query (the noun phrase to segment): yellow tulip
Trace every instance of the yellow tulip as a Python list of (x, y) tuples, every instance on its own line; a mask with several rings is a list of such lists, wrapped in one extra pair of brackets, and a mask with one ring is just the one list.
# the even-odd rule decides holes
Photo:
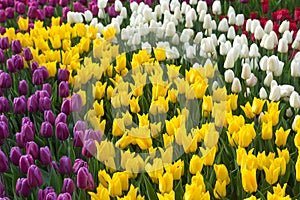
[(203, 96), (202, 111), (203, 116), (205, 117), (209, 116), (208, 115), (212, 110), (212, 103), (213, 105), (212, 101), (212, 97), (210, 96)]
[(59, 35), (55, 35), (54, 37), (50, 37), (50, 41), (52, 46), (54, 49), (58, 49), (61, 48), (61, 39)]
[(226, 183), (225, 179), (224, 181), (217, 179), (215, 186), (213, 191), (214, 193), (215, 198), (219, 199), (226, 196)]
[(139, 125), (140, 127), (144, 126), (148, 126), (149, 124), (148, 114), (145, 114), (141, 115), (137, 114), (138, 116)]
[(163, 176), (159, 177), (159, 190), (162, 194), (166, 193), (170, 193), (173, 189), (173, 175), (170, 173), (166, 172)]
[(166, 58), (166, 48), (163, 48), (159, 47), (157, 48), (153, 48), (154, 54), (157, 61), (164, 61)]
[(278, 147), (277, 149), (278, 157), (280, 158), (284, 158), (286, 163), (288, 163), (290, 158), (289, 150), (287, 148), (282, 150), (282, 152)]
[(265, 103), (265, 100), (257, 99), (259, 98), (254, 97), (254, 99), (252, 105), (252, 112), (257, 115), (259, 115), (262, 111), (263, 107)]
[(300, 156), (298, 156), (297, 159), (295, 167), (296, 173), (296, 179), (299, 183), (300, 181)]
[(282, 188), (278, 182), (277, 186), (273, 186), (273, 188), (274, 194), (279, 195), (277, 196), (284, 197), (285, 196), (286, 186), (287, 188), (287, 183), (284, 184)]
[(120, 74), (121, 71), (126, 68), (126, 53), (122, 53), (122, 54), (116, 57), (116, 66), (115, 68), (116, 72)]
[(214, 147), (210, 149), (208, 148), (204, 149), (201, 147), (200, 146), (200, 150), (203, 156), (203, 164), (207, 166), (212, 166), (215, 159), (215, 157), (217, 150), (217, 146), (214, 146)]
[(272, 139), (273, 132), (272, 129), (272, 122), (270, 121), (267, 123), (263, 123), (262, 126), (262, 138), (263, 140), (267, 140)]
[(238, 107), (238, 102), (237, 104), (238, 99), (238, 95), (236, 94), (229, 94), (231, 95), (227, 95), (227, 100), (230, 101), (230, 106), (232, 111), (233, 109), (233, 111), (237, 109)]
[(103, 100), (100, 101), (100, 105), (97, 100), (96, 100), (93, 105), (94, 109), (96, 113), (97, 118), (98, 116), (102, 117), (104, 114)]
[(257, 187), (256, 174), (256, 169), (254, 169), (250, 170), (242, 168), (241, 171), (242, 181), (242, 185), (245, 191), (249, 193), (252, 193), (257, 191)]
[(163, 194), (157, 193), (157, 195), (159, 200), (175, 200), (175, 192), (173, 190), (169, 193), (165, 193)]
[(289, 134), (291, 129), (289, 129), (285, 131), (284, 130), (281, 126), (280, 129), (276, 130), (275, 135), (276, 138), (275, 143), (278, 147), (283, 146), (287, 145), (286, 144), (287, 138)]
[(159, 177), (163, 177), (162, 176), (164, 172), (162, 159), (158, 158), (155, 158), (152, 165), (148, 163), (146, 164), (145, 169), (147, 173), (151, 179), (155, 184), (158, 184)]
[(245, 106), (241, 106), (241, 107), (245, 114), (247, 118), (252, 119), (255, 115), (252, 110), (252, 108), (249, 102), (247, 102)]
[(123, 195), (122, 194), (122, 183), (120, 177), (115, 173), (112, 178), (108, 185), (109, 185), (108, 190), (111, 197), (115, 197)]
[(114, 38), (116, 33), (116, 29), (113, 27), (108, 27), (110, 28), (106, 28), (106, 29), (101, 31), (102, 34), (104, 38), (104, 40), (110, 41)]
[(275, 163), (272, 163), (269, 168), (264, 167), (265, 177), (267, 182), (272, 185), (273, 184), (277, 182), (278, 180), (278, 178), (280, 174), (280, 167), (277, 167), (273, 164)]
[(242, 115), (236, 116), (234, 115), (233, 117), (228, 120), (228, 130), (230, 134), (231, 132), (231, 134), (235, 132), (238, 132), (243, 125), (245, 124), (245, 120), (243, 116)]
[(167, 173), (171, 173), (173, 175), (173, 179), (176, 180), (180, 180), (181, 177), (184, 173), (184, 161), (180, 160), (178, 160), (178, 161), (171, 165), (166, 166), (165, 169)]
[(91, 197), (92, 200), (110, 200), (108, 189), (101, 184), (99, 184), (99, 186), (97, 188), (97, 193), (92, 192), (88, 192)]
[(124, 119), (120, 118), (114, 118), (113, 122), (112, 133), (113, 136), (122, 136), (124, 134), (125, 130), (125, 128)]
[(214, 164), (214, 172), (215, 170), (217, 180), (220, 180), (221, 182), (226, 181), (226, 185), (228, 185), (230, 183), (230, 179), (228, 173), (228, 171), (225, 165), (223, 164), (218, 164), (220, 165)]
[(28, 18), (24, 19), (23, 17), (20, 17), (18, 21), (18, 25), (20, 30), (24, 31), (28, 30), (28, 26), (29, 20)]
[(133, 113), (138, 113), (140, 111), (140, 107), (138, 101), (139, 101), (139, 97), (135, 98), (136, 97), (132, 97), (132, 99), (130, 101), (130, 111)]
[(190, 161), (189, 170), (191, 174), (196, 174), (197, 172), (201, 172), (203, 167), (203, 158), (201, 158), (197, 155), (193, 155)]
[(113, 90), (114, 90), (112, 86), (110, 84), (107, 88), (106, 95), (107, 99), (110, 100), (112, 96)]

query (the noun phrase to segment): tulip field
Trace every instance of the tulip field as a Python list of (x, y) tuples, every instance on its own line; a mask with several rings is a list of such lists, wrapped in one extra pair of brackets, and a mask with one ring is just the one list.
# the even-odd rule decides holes
[(263, 200), (300, 199), (300, 50), (300, 0), (68, 0), (0, 0), (0, 200), (111, 200), (144, 200), (259, 199)]

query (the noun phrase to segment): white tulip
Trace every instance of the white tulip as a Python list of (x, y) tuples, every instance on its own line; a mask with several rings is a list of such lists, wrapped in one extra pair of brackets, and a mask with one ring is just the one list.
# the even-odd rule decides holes
[(284, 62), (280, 61), (279, 62), (278, 69), (274, 72), (274, 76), (278, 77), (282, 75), (284, 64)]
[(225, 80), (225, 82), (230, 83), (232, 83), (234, 78), (235, 78), (234, 73), (231, 69), (227, 69), (224, 74)]
[(296, 115), (293, 121), (292, 126), (292, 128), (295, 132), (297, 128), (298, 130), (299, 128), (300, 127), (296, 127), (297, 123), (298, 118), (299, 120), (300, 115)]
[(241, 90), (242, 89), (241, 86), (240, 80), (238, 78), (234, 78), (232, 83), (231, 90), (233, 93), (239, 93)]
[(293, 59), (291, 63), (291, 76), (294, 77), (300, 77), (300, 59), (297, 57)]
[(236, 25), (238, 26), (242, 26), (244, 23), (244, 15), (242, 14), (238, 14), (236, 17)]
[[(104, 9), (106, 7), (108, 0), (98, 0), (97, 3), (99, 9)], [(137, 5), (137, 4), (136, 3), (136, 5)]]
[(226, 38), (224, 34), (221, 34), (218, 39), (218, 43), (225, 43), (226, 42)]
[(227, 55), (228, 51), (229, 51), (226, 46), (226, 44), (222, 42), (220, 46), (220, 55), (224, 55), (223, 56)]
[(268, 50), (273, 50), (275, 46), (273, 37), (270, 35), (268, 36), (267, 36), (265, 41), (264, 44), (264, 48)]
[(251, 92), (249, 87), (247, 87), (245, 93), (244, 91), (244, 96), (245, 98), (251, 95)]
[(246, 81), (246, 85), (250, 87), (251, 87), (255, 86), (258, 80), (256, 76), (255, 76), (252, 72), (250, 76)]
[(232, 47), (231, 42), (230, 41), (226, 41), (225, 44), (228, 50), (229, 51)]
[(249, 45), (243, 44), (241, 49), (241, 53), (240, 54), (241, 58), (248, 58), (249, 56), (249, 50), (248, 46)]
[(278, 39), (277, 34), (273, 31), (271, 31), (270, 34), (270, 36), (272, 36), (274, 44), (274, 46), (278, 45)]
[(242, 67), (242, 69), (241, 78), (245, 80), (249, 78), (250, 78), (251, 73), (251, 69), (249, 64), (248, 63), (244, 63)]
[(196, 5), (197, 4), (197, 0), (191, 0), (189, 1), (190, 5)]
[(199, 69), (201, 67), (199, 63), (198, 64), (197, 62), (193, 64), (192, 68), (195, 69)]
[(217, 0), (213, 2), (212, 9), (213, 14), (217, 15), (221, 15), (221, 5), (220, 1)]
[(178, 34), (176, 33), (172, 38), (172, 44), (177, 45), (179, 45), (180, 40)]
[(194, 24), (193, 25), (193, 21), (190, 15), (186, 15), (186, 20), (185, 27), (188, 28), (193, 28)]
[(207, 9), (207, 5), (205, 1), (198, 1), (197, 8), (196, 9), (199, 15), (201, 11), (204, 10), (205, 10), (206, 13), (208, 8)]
[(211, 34), (211, 36), (210, 36), (212, 39), (214, 46), (218, 46), (219, 45), (218, 40), (216, 34)]
[(234, 66), (234, 62), (235, 62), (233, 57), (228, 54), (227, 54), (224, 64), (224, 68), (227, 69), (233, 68)]
[(268, 61), (268, 57), (267, 56), (263, 56), (260, 60), (259, 65), (261, 70), (263, 71), (267, 71), (267, 67), (269, 67), (267, 65)]
[(176, 33), (176, 28), (174, 22), (169, 22), (166, 27), (166, 32), (165, 36), (169, 37), (172, 36)]
[(201, 41), (201, 50), (206, 53), (210, 53), (214, 52), (215, 48), (214, 44), (213, 43), (213, 39), (210, 37), (206, 38), (203, 38)]
[(193, 59), (194, 58), (196, 54), (196, 50), (195, 46), (188, 46), (186, 49), (186, 57), (189, 59)]
[(249, 19), (246, 21), (246, 31), (249, 32), (251, 31), (251, 27), (252, 21), (253, 20)]
[(270, 71), (269, 74), (268, 72), (264, 80), (264, 85), (268, 87), (270, 87), (271, 83), (273, 79), (273, 75)]
[(280, 85), (281, 95), (281, 97), (289, 97), (292, 93), (293, 91), (294, 93), (294, 87), (290, 85)]
[(169, 10), (169, 2), (167, 1), (162, 1), (160, 2), (161, 8), (162, 13), (163, 13), (167, 10)]
[(174, 13), (173, 17), (174, 16), (177, 20), (182, 20), (182, 14), (179, 7), (176, 7)]
[(159, 4), (155, 6), (154, 11), (156, 18), (159, 19), (162, 17), (162, 13), (161, 4), (160, 6)]
[(187, 2), (186, 4), (185, 0), (181, 5), (181, 11), (182, 13), (186, 13)]
[(295, 49), (300, 50), (300, 40), (296, 40), (298, 39), (294, 40), (294, 42), (292, 44), (292, 48)]
[(281, 96), (280, 93), (280, 87), (278, 86), (273, 86), (271, 89), (270, 95), (269, 96), (269, 100), (274, 101), (279, 101)]
[(216, 30), (217, 29), (217, 25), (215, 20), (212, 20), (211, 23), (211, 28), (212, 30)]
[(231, 40), (233, 40), (234, 39), (236, 35), (235, 30), (233, 26), (231, 26), (228, 30), (227, 34), (227, 38)]
[(273, 29), (273, 24), (272, 20), (268, 20), (266, 24), (265, 25), (264, 30), (268, 35)]
[(184, 29), (180, 37), (180, 41), (184, 43), (188, 42), (194, 33), (195, 32), (191, 29)]
[(283, 33), (287, 30), (289, 30), (290, 22), (286, 20), (284, 20), (281, 24), (279, 28), (279, 32), (282, 33)]
[(135, 33), (133, 36), (132, 40), (132, 44), (135, 45), (139, 45), (141, 42), (141, 35), (139, 33)]
[(90, 10), (86, 10), (84, 13), (84, 17), (86, 22), (90, 22), (93, 18), (93, 15), (91, 11)]
[(175, 11), (175, 8), (178, 8), (176, 7), (180, 8), (180, 2), (177, 0), (172, 0), (170, 4), (170, 9), (171, 11)]
[(263, 86), (260, 90), (259, 95), (260, 99), (266, 99), (267, 97), (267, 93), (264, 87)]
[(234, 13), (235, 15), (235, 11), (233, 7), (231, 6), (229, 6), (227, 13), (228, 16), (230, 13)]
[(236, 21), (236, 16), (234, 12), (232, 12), (228, 14), (228, 23), (231, 25), (235, 25)]
[(195, 37), (194, 39), (194, 43), (196, 44), (200, 44), (203, 37), (203, 33), (202, 32), (198, 32)]
[(293, 112), (291, 108), (287, 108), (289, 109), (286, 109), (286, 117), (291, 118), (293, 116)]
[(254, 33), (257, 26), (260, 26), (260, 24), (259, 20), (255, 19), (253, 21), (252, 19), (251, 26), (251, 33)]
[(279, 60), (277, 56), (273, 55), (269, 57), (267, 63), (267, 70), (272, 72), (276, 72), (274, 71), (278, 70), (279, 66)]
[(120, 0), (116, 0), (115, 3), (115, 10), (118, 12), (120, 12), (123, 6), (121, 1)]
[(258, 50), (258, 47), (254, 42), (250, 47), (249, 57), (260, 57), (260, 54)]
[(155, 13), (152, 13), (152, 9), (148, 8), (150, 7), (145, 7), (147, 8), (144, 8), (143, 13), (143, 17), (144, 15), (145, 20), (149, 22), (150, 21), (153, 19), (155, 19)]
[(219, 23), (218, 27), (218, 31), (221, 32), (227, 32), (229, 28), (229, 26), (226, 18), (223, 18)]
[(179, 53), (177, 48), (175, 47), (170, 48), (172, 49), (168, 48), (167, 47), (166, 55), (167, 59), (175, 59), (179, 58)]
[[(130, 8), (132, 12), (135, 11), (137, 11), (139, 6), (137, 3), (138, 2), (132, 1), (134, 2), (130, 3)], [(101, 1), (103, 0), (98, 0), (98, 2)], [(104, 8), (107, 6), (105, 5), (106, 6), (102, 8)], [(106, 0), (105, 0), (106, 2), (108, 1)]]
[(255, 39), (257, 40), (261, 40), (263, 37), (265, 33), (262, 27), (260, 25), (256, 27), (254, 34)]
[(289, 30), (286, 30), (283, 34), (282, 38), (285, 38), (287, 40), (288, 44), (291, 44), (293, 40), (293, 32), (294, 34), (293, 30), (291, 33)]
[(260, 46), (264, 48), (265, 48), (265, 42), (268, 36), (269, 38), (269, 35), (268, 34), (264, 34), (260, 42)]
[(285, 38), (281, 38), (279, 41), (278, 48), (278, 52), (283, 53), (287, 53), (288, 51), (288, 42)]
[(211, 23), (211, 15), (210, 14), (206, 14), (204, 18), (203, 27), (205, 29), (210, 29), (212, 24)]
[(199, 22), (204, 22), (204, 19), (206, 15), (206, 11), (204, 10), (202, 10), (199, 15)]

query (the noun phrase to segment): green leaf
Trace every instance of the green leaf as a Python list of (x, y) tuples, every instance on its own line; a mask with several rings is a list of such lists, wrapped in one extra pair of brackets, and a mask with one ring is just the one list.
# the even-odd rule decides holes
[(158, 200), (158, 198), (153, 187), (152, 186), (152, 185), (149, 180), (144, 174), (143, 177), (146, 189), (146, 193), (147, 199), (152, 200)]
[(182, 184), (182, 183), (181, 179), (176, 186), (175, 189), (175, 198), (176, 200), (180, 200), (183, 199), (184, 191)]

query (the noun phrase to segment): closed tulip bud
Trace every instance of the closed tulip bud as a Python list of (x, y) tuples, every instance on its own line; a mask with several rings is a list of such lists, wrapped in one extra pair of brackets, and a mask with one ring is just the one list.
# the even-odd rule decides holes
[(285, 38), (281, 38), (279, 41), (278, 48), (278, 52), (283, 53), (287, 53), (288, 51), (288, 42)]
[(286, 20), (282, 22), (279, 28), (279, 33), (283, 33), (287, 30), (289, 30), (290, 24), (290, 22)]
[(50, 165), (52, 161), (52, 156), (50, 150), (48, 146), (44, 147), (41, 147), (40, 150), (40, 161), (42, 165)]
[[(4, 23), (6, 20), (6, 12), (4, 10), (1, 10), (0, 13), (0, 23)], [(8, 12), (12, 9), (9, 8), (9, 11), (6, 11)], [(10, 14), (9, 12), (8, 14)]]
[(68, 174), (72, 172), (72, 164), (71, 159), (67, 156), (63, 156), (60, 158), (59, 173), (62, 174)]
[(14, 17), (14, 9), (11, 7), (7, 7), (5, 10), (5, 17), (2, 15), (2, 19), (3, 18), (7, 17), (5, 18), (9, 19), (13, 19)]
[(15, 114), (22, 114), (26, 111), (26, 107), (27, 103), (26, 102), (26, 97), (24, 96), (20, 96), (22, 97), (15, 97), (13, 101), (14, 111)]
[(221, 15), (221, 5), (220, 1), (214, 1), (212, 5), (212, 10), (213, 14), (217, 15)]
[(248, 63), (244, 63), (242, 69), (241, 78), (245, 80), (249, 78), (250, 78), (251, 73), (251, 69), (249, 64)]
[(40, 85), (44, 83), (45, 79), (44, 78), (42, 69), (41, 71), (40, 68), (36, 68), (38, 69), (34, 70), (32, 77), (32, 83), (36, 85)]
[(210, 29), (212, 24), (211, 21), (212, 21), (211, 16), (210, 14), (206, 14), (204, 18), (203, 24), (203, 28), (206, 29)]
[(9, 136), (9, 132), (8, 125), (5, 121), (0, 121), (0, 139), (4, 139), (8, 137)]
[(275, 46), (273, 37), (270, 35), (268, 36), (267, 36), (265, 41), (263, 45), (265, 49), (269, 50), (273, 50)]
[(232, 83), (231, 90), (231, 91), (235, 93), (239, 93), (241, 90), (242, 89), (241, 86), (240, 80), (238, 78), (234, 78)]
[(260, 55), (259, 51), (258, 50), (258, 46), (254, 43), (250, 46), (250, 50), (249, 55), (251, 57), (259, 57)]
[(28, 170), (27, 174), (28, 182), (31, 188), (32, 187), (40, 187), (43, 183), (43, 179), (40, 169), (35, 165), (31, 165)]
[(16, 132), (16, 141), (17, 145), (21, 148), (24, 148), (26, 144), (25, 140), (24, 139), (24, 135), (18, 132), (17, 134)]
[(21, 40), (13, 40), (12, 43), (12, 51), (16, 54), (23, 52), (22, 51), (22, 47), (20, 41)]
[(31, 19), (35, 19), (37, 16), (37, 7), (33, 6), (29, 6), (27, 16)]
[(12, 80), (10, 74), (9, 74), (5, 72), (1, 72), (0, 75), (0, 88), (10, 88), (12, 85)]
[(68, 193), (61, 193), (63, 194), (59, 194), (59, 197), (58, 195), (57, 200), (72, 200), (72, 196)]
[(55, 125), (56, 127), (58, 123), (61, 122), (66, 123), (67, 117), (68, 116), (64, 113), (59, 113), (56, 118), (55, 121)]
[(58, 72), (58, 80), (61, 81), (68, 81), (69, 79), (70, 74), (69, 70), (65, 69), (59, 69)]
[(228, 23), (231, 25), (235, 25), (236, 21), (236, 16), (234, 12), (230, 12), (228, 15)]
[(300, 59), (298, 58), (296, 58), (292, 60), (291, 65), (291, 76), (294, 77), (300, 77)]
[(292, 93), (289, 99), (289, 100), (291, 107), (295, 108), (299, 108), (300, 106), (300, 98), (299, 94), (295, 91), (293, 92)]
[(26, 95), (28, 92), (28, 86), (26, 80), (22, 80), (19, 82), (18, 91), (20, 95)]
[(22, 196), (26, 198), (27, 197), (30, 195), (30, 186), (27, 178), (18, 178), (16, 184), (16, 192), (17, 196)]
[(272, 20), (268, 20), (265, 25), (264, 30), (268, 35), (273, 29), (273, 24)]
[(59, 88), (59, 96), (62, 97), (68, 97), (70, 94), (69, 86), (67, 81), (62, 81), (61, 83), (60, 81)]
[(38, 101), (39, 102), (38, 107), (39, 105), (39, 111), (41, 112), (45, 112), (43, 111), (51, 109), (51, 101), (49, 97), (40, 97)]
[[(44, 189), (45, 190), (39, 189), (38, 194), (38, 200), (45, 200), (47, 195), (50, 193), (56, 192), (55, 191), (51, 186), (50, 188), (49, 186)], [(54, 199), (56, 200), (56, 198)]]
[(4, 52), (1, 48), (0, 50), (0, 63), (5, 63), (6, 60)]
[(9, 167), (9, 165), (7, 157), (1, 149), (0, 151), (0, 172), (2, 173), (7, 171)]
[(264, 81), (264, 85), (268, 87), (270, 87), (271, 83), (273, 79), (273, 75), (270, 71), (265, 78)]
[(37, 69), (39, 68), (39, 66), (37, 62), (35, 61), (34, 60), (31, 64), (30, 69), (32, 73)]
[(49, 83), (45, 83), (44, 85), (43, 83), (42, 90), (42, 91), (46, 91), (48, 93), (48, 97), (52, 96), (52, 87)]
[(259, 95), (260, 99), (267, 99), (267, 94), (266, 90), (262, 87), (260, 90)]
[(30, 96), (27, 101), (27, 108), (29, 112), (37, 112), (38, 108), (38, 101), (37, 96), (38, 95), (34, 94)]
[(220, 22), (218, 26), (218, 31), (223, 32), (227, 32), (229, 28), (228, 22), (226, 18), (223, 18)]
[(261, 40), (263, 37), (265, 33), (262, 27), (260, 25), (255, 28), (254, 36), (256, 40)]
[(23, 57), (21, 55), (17, 54), (17, 55), (12, 56), (12, 60), (14, 64), (15, 69), (18, 71), (23, 69), (24, 68), (24, 64)]
[(67, 99), (64, 99), (62, 104), (61, 107), (61, 112), (66, 113), (64, 114), (69, 115), (72, 111), (72, 107), (71, 100)]
[(0, 99), (0, 111), (1, 113), (8, 112), (10, 110), (10, 106), (8, 101), (6, 97), (1, 96)]
[(0, 39), (0, 48), (4, 50), (9, 48), (10, 46), (8, 37), (4, 37)]
[(224, 64), (224, 68), (227, 69), (233, 68), (234, 66), (234, 62), (235, 62), (233, 57), (228, 54), (226, 57)]
[(73, 131), (73, 146), (78, 147), (83, 147), (83, 143), (82, 141), (84, 137), (84, 131), (80, 130), (76, 131)]
[(57, 195), (54, 191), (52, 192), (51, 192), (47, 194), (46, 193), (45, 200), (57, 200)]
[(51, 6), (45, 6), (44, 9), (45, 17), (50, 18), (54, 15), (54, 7), (50, 5)]
[(225, 82), (230, 83), (232, 83), (233, 80), (235, 76), (234, 77), (234, 73), (231, 69), (227, 69), (229, 70), (226, 70), (224, 74), (225, 80)]
[(17, 13), (21, 15), (25, 14), (26, 9), (25, 8), (25, 4), (22, 2), (16, 2), (15, 5), (15, 9)]
[(74, 183), (72, 179), (70, 178), (65, 178), (63, 182), (62, 194), (63, 193), (70, 193), (68, 194), (73, 195), (75, 185), (74, 187)]
[(273, 86), (272, 88), (271, 86), (271, 91), (269, 96), (269, 100), (274, 101), (279, 101), (281, 96), (280, 91), (280, 87), (278, 86)]
[(19, 167), (21, 172), (25, 174), (26, 174), (30, 166), (34, 164), (34, 161), (31, 155), (29, 154), (25, 155), (22, 155), (19, 160)]
[(250, 87), (251, 87), (255, 86), (258, 80), (256, 76), (255, 76), (252, 72), (250, 76), (246, 81), (246, 85)]
[(166, 29), (166, 33), (165, 36), (170, 37), (171, 37), (176, 33), (176, 29), (175, 24), (174, 22), (168, 22)]
[(64, 141), (65, 140), (69, 137), (69, 133), (68, 128), (66, 123), (60, 122), (56, 125), (56, 137), (60, 140)]
[(288, 30), (286, 30), (283, 35), (282, 38), (286, 39), (289, 45), (290, 44), (293, 42), (293, 31), (291, 32)]
[(55, 123), (55, 116), (52, 110), (48, 110), (44, 111), (44, 121), (47, 122), (48, 122), (52, 125), (56, 124)]
[(278, 63), (278, 68), (275, 72), (274, 70), (274, 76), (278, 77), (282, 75), (283, 68), (284, 66), (284, 62), (280, 61)]
[(41, 136), (45, 138), (49, 138), (52, 137), (53, 133), (53, 128), (50, 122), (46, 121), (42, 123), (40, 130)]
[(236, 17), (236, 25), (238, 26), (242, 26), (244, 23), (244, 15), (242, 14), (238, 14)]
[(71, 111), (74, 112), (79, 112), (81, 109), (83, 105), (82, 99), (80, 95), (78, 94), (74, 94), (71, 98)]
[(88, 158), (89, 158), (93, 157), (96, 153), (97, 151), (95, 141), (94, 139), (87, 139), (89, 140), (85, 140), (84, 143), (82, 150), (82, 155)]
[(73, 172), (76, 174), (77, 174), (80, 168), (83, 167), (87, 168), (88, 170), (88, 166), (87, 162), (86, 162), (81, 159), (76, 159), (74, 162), (73, 168)]
[(77, 187), (81, 189), (88, 190), (92, 190), (94, 187), (94, 181), (92, 176), (89, 172), (87, 168), (83, 167), (82, 167), (78, 170), (77, 177)]
[(30, 154), (33, 158), (34, 159), (38, 159), (39, 157), (39, 148), (37, 144), (33, 141), (29, 141), (31, 142), (27, 142), (26, 145), (26, 154)]
[(20, 157), (22, 156), (22, 153), (19, 147), (15, 146), (16, 147), (12, 147), (10, 153), (10, 159), (12, 163), (16, 166), (20, 165), (19, 164)]

